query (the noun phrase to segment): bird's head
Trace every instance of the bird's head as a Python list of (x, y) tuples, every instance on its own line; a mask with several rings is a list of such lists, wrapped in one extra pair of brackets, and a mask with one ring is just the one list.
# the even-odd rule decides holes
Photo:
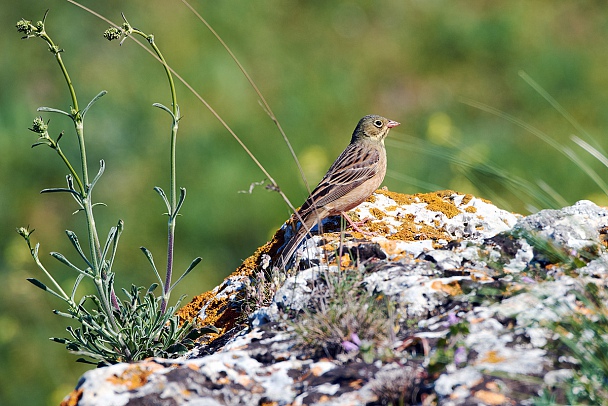
[(401, 123), (376, 115), (367, 115), (360, 120), (353, 134), (351, 142), (363, 139), (369, 139), (379, 141), (383, 141), (386, 136), (387, 136), (390, 129), (399, 125)]

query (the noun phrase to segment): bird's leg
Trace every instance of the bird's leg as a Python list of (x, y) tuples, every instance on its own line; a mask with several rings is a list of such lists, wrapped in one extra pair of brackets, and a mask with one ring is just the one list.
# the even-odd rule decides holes
[[(353, 230), (354, 230), (363, 234), (363, 235), (372, 236), (376, 235), (375, 233), (363, 231), (358, 225), (357, 223), (351, 220), (349, 216), (345, 212), (341, 212), (342, 217), (349, 223)], [(364, 221), (359, 223), (360, 224), (364, 224)]]

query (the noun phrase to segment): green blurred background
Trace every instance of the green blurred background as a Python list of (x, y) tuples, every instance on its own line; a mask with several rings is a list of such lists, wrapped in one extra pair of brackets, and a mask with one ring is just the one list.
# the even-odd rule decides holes
[[(403, 124), (390, 132), (387, 186), (392, 190), (411, 193), (447, 187), (488, 198), (509, 210), (524, 213), (551, 206), (480, 171), (485, 165), (536, 185), (542, 181), (559, 196), (554, 204), (589, 199), (601, 204), (607, 201), (601, 189), (564, 155), (513, 123), (461, 102), (465, 99), (483, 103), (533, 126), (579, 154), (583, 162), (606, 180), (607, 170), (569, 140), (571, 134), (584, 136), (517, 74), (522, 69), (547, 90), (606, 149), (604, 133), (608, 125), (608, 4), (600, 1), (390, 1), (192, 1), (235, 52), (267, 98), (299, 157), (313, 187), (348, 141), (357, 120), (366, 113), (382, 114)], [(171, 104), (162, 68), (132, 41), (110, 43), (100, 36), (108, 24), (64, 1), (2, 0), (0, 19), (0, 282), (0, 405), (56, 405), (88, 368), (47, 337), (64, 335), (65, 322), (50, 312), (62, 304), (25, 281), (28, 276), (43, 279), (14, 228), (30, 224), (48, 266), (61, 282), (69, 286), (76, 276), (45, 254), (55, 250), (74, 258), (63, 230), (73, 229), (83, 237), (82, 216), (72, 214), (75, 204), (67, 195), (38, 195), (44, 187), (63, 186), (66, 170), (48, 147), (29, 148), (36, 136), (27, 130), (40, 105), (68, 109), (69, 97), (56, 63), (40, 39), (21, 40), (14, 24), (21, 18), (37, 21), (48, 7), (47, 31), (65, 51), (63, 55), (83, 107), (102, 88), (109, 92), (88, 114), (85, 124), (92, 173), (99, 158), (106, 160), (107, 170), (96, 190), (96, 197), (109, 206), (96, 209), (101, 235), (121, 217), (126, 223), (115, 268), (118, 286), (149, 285), (155, 279), (138, 247), (147, 246), (162, 264), (165, 247), (166, 221), (163, 204), (152, 188), (158, 185), (168, 190), (168, 115), (150, 106), (155, 102)], [(177, 228), (177, 271), (199, 254), (205, 260), (177, 291), (191, 297), (215, 286), (259, 246), (265, 243), (290, 213), (278, 194), (257, 187), (252, 194), (237, 193), (265, 177), (216, 119), (179, 83), (178, 98), (183, 115), (178, 142), (178, 183), (189, 191)], [(81, 2), (118, 23), (123, 11), (133, 26), (154, 34), (168, 62), (215, 107), (297, 205), (308, 195), (285, 144), (237, 67), (208, 30), (178, 1), (86, 1)], [(74, 136), (69, 120), (48, 114), (51, 135), (66, 130), (62, 145), (76, 163)]]

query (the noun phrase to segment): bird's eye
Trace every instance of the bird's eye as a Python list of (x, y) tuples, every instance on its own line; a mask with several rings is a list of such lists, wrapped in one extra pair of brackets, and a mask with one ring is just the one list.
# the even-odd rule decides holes
[(375, 126), (379, 128), (381, 128), (383, 124), (384, 123), (380, 120), (375, 120), (374, 123)]

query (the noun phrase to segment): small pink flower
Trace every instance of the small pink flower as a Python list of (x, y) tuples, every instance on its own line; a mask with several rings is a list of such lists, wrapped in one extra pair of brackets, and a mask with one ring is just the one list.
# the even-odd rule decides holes
[(456, 350), (454, 354), (454, 362), (457, 366), (461, 364), (466, 363), (467, 359), (467, 353), (465, 347), (461, 346), (456, 349)]
[(345, 351), (349, 352), (353, 351), (357, 351), (359, 348), (357, 345), (349, 341), (346, 340), (341, 342), (341, 344)]
[(455, 324), (459, 322), (460, 319), (459, 319), (455, 313), (451, 312), (448, 315), (448, 320), (447, 318), (448, 323), (450, 326)]

